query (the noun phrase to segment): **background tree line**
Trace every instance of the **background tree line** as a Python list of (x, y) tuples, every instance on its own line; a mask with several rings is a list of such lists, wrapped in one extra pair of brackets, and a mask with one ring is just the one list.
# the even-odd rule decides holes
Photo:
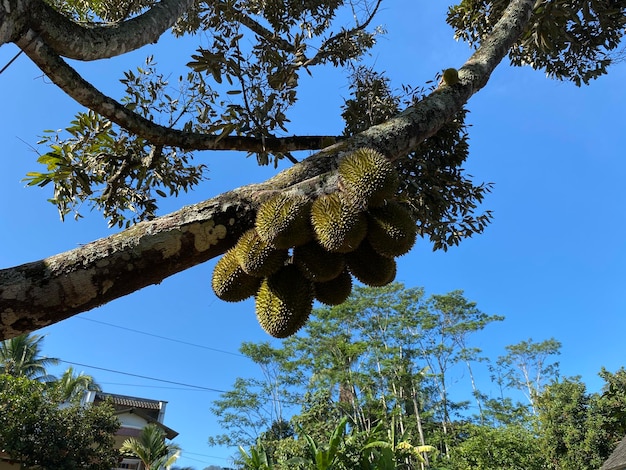
[(477, 333), (505, 318), (483, 312), (460, 291), (426, 297), (423, 290), (396, 283), (380, 288), (356, 288), (348, 301), (339, 306), (317, 309), (302, 333), (274, 347), (268, 343), (244, 343), (239, 350), (261, 367), (261, 378), (238, 378), (232, 389), (214, 402), (212, 408), (225, 432), (209, 438), (209, 444), (241, 446), (241, 468), (430, 468), (455, 470), (476, 469), (598, 469), (626, 432), (626, 370), (599, 372), (605, 384), (601, 392), (589, 392), (580, 377), (559, 377), (560, 342), (553, 338), (541, 341), (525, 340), (506, 346), (504, 356), (487, 358), (476, 344)]

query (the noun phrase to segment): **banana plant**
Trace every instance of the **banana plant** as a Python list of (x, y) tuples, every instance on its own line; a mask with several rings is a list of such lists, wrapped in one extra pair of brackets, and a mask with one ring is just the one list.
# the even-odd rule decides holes
[(300, 459), (291, 459), (293, 463), (313, 464), (312, 468), (316, 470), (331, 470), (336, 468), (337, 458), (339, 454), (340, 448), (345, 432), (348, 419), (344, 417), (334, 430), (329, 440), (328, 444), (321, 447), (318, 447), (312, 438), (307, 434), (303, 432), (300, 433), (306, 440), (308, 444), (310, 453), (310, 460)]
[(426, 461), (422, 453), (437, 451), (435, 447), (428, 445), (413, 446), (406, 438), (405, 433), (398, 438), (395, 429), (395, 418), (392, 418), (390, 429), (387, 430), (387, 439), (383, 440), (373, 440), (382, 430), (382, 423), (377, 426), (372, 433), (372, 439), (365, 443), (362, 449), (363, 456), (361, 462), (361, 467), (363, 470), (371, 468), (378, 470), (397, 470), (401, 467), (398, 461), (398, 456), (404, 454), (412, 457), (422, 464)]
[(240, 445), (239, 449), (245, 470), (271, 470), (273, 466), (260, 440), (257, 440), (257, 444), (251, 447), (249, 453)]

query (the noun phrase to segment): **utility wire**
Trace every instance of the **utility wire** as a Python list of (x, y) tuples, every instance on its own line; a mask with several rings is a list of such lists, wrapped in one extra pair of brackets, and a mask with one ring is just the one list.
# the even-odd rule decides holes
[(106, 382), (102, 382), (98, 381), (98, 385), (111, 385), (141, 388), (167, 389), (171, 390), (190, 391), (197, 391), (201, 392), (205, 390), (203, 390), (178, 387), (157, 386), (153, 385), (136, 384), (126, 383)]
[(135, 333), (153, 337), (190, 346), (222, 353), (245, 358), (249, 358), (246, 356), (241, 354), (219, 349), (193, 343), (146, 332), (130, 328), (101, 321), (83, 317), (77, 317), (78, 319), (95, 323), (101, 324), (112, 327), (128, 331)]
[(124, 372), (106, 368), (89, 365), (60, 359), (59, 361), (64, 363), (82, 367), (85, 367), (104, 371), (134, 377), (166, 383), (202, 390), (220, 393), (227, 393), (227, 391), (198, 385), (189, 384), (146, 376), (132, 373)]
[[(69, 361), (58, 359), (62, 363), (104, 371), (117, 374), (140, 378), (159, 382), (182, 386), (183, 387), (195, 389), (203, 391), (207, 391), (219, 393), (230, 393), (226, 391), (209, 387), (190, 384), (162, 379), (131, 373), (95, 366)], [(275, 401), (287, 405), (302, 405), (303, 403), (299, 401), (286, 400), (282, 400), (274, 398), (269, 398), (269, 401)]]
[(213, 458), (225, 460), (230, 460), (230, 458), (221, 457), (210, 455), (197, 453), (185, 451), (183, 448), (182, 452), (183, 454), (187, 454), (192, 455), (205, 457), (209, 458)]

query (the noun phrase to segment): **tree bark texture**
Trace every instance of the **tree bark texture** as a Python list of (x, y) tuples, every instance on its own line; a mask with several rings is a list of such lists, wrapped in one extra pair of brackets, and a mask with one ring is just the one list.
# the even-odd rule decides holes
[[(289, 189), (312, 196), (337, 190), (336, 165), (344, 155), (358, 148), (365, 147), (376, 149), (392, 160), (401, 158), (414, 149), (423, 140), (435, 134), (440, 127), (462, 109), (469, 98), (486, 84), (491, 73), (522, 33), (530, 16), (533, 0), (513, 0), (490, 36), (458, 72), (462, 82), (453, 86), (443, 86), (427, 98), (388, 121), (353, 137), (328, 147), (261, 184), (248, 186), (225, 193), (215, 198), (150, 221), (143, 222), (117, 234), (52, 257), (0, 271), (0, 340), (35, 330), (91, 309), (152, 284), (157, 284), (169, 276), (220, 255), (233, 245), (244, 232), (253, 225), (259, 203), (272, 191)], [(3, 23), (11, 20), (11, 12), (0, 8), (0, 40), (4, 31), (12, 30)], [(13, 0), (12, 4), (24, 4), (29, 2)]]
[(194, 0), (163, 0), (139, 16), (119, 23), (103, 26), (85, 26), (77, 24), (50, 7), (42, 0), (4, 0), (0, 5), (0, 44), (19, 41), (28, 29), (32, 29), (49, 46), (60, 55), (73, 59), (88, 61), (118, 56), (157, 41), (159, 37), (175, 23), (177, 19), (193, 5)]

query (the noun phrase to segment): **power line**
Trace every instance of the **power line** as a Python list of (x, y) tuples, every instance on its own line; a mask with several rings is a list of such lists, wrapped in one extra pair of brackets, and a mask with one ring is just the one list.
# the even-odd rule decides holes
[(227, 391), (198, 385), (189, 384), (146, 376), (137, 374), (120, 371), (115, 370), (106, 368), (89, 365), (60, 359), (59, 361), (68, 364), (100, 370), (113, 373), (135, 377), (165, 383), (191, 388), (208, 391), (220, 393), (227, 393)]
[(247, 356), (241, 354), (197, 344), (151, 333), (148, 333), (143, 331), (130, 328), (101, 321), (83, 317), (77, 317), (78, 319), (95, 323), (101, 324), (112, 327), (128, 331), (135, 333), (153, 337), (165, 340), (199, 348), (213, 351), (231, 355), (239, 357), (248, 358)]
[(168, 389), (170, 390), (193, 391), (203, 391), (205, 390), (191, 389), (179, 387), (173, 387), (159, 386), (140, 384), (123, 383), (107, 382), (102, 382), (98, 381), (98, 385), (111, 385), (122, 386), (142, 388)]
[[(228, 391), (208, 387), (173, 381), (157, 378), (126, 372), (80, 363), (58, 359), (60, 362), (72, 365), (94, 369), (122, 375), (140, 378), (154, 381), (176, 385), (188, 388), (196, 389), (202, 391), (207, 391), (219, 393), (230, 393)], [(299, 401), (285, 400), (276, 399), (272, 397), (268, 401), (275, 401), (287, 405), (302, 405), (303, 403)], [(136, 386), (135, 384), (130, 386)]]
[(188, 452), (184, 450), (183, 449), (182, 453), (185, 454), (200, 456), (209, 458), (213, 458), (225, 460), (230, 460), (230, 458), (220, 457), (211, 455), (196, 453), (192, 452)]

